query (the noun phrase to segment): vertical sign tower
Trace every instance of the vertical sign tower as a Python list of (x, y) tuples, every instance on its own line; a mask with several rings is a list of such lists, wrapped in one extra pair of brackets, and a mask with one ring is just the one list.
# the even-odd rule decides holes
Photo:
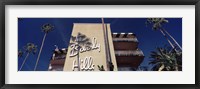
[(73, 27), (72, 36), (69, 44), (65, 62), (64, 67), (64, 71), (101, 71), (103, 70), (108, 71), (112, 70), (110, 68), (111, 63), (114, 66), (113, 71), (117, 71), (117, 66), (116, 61), (113, 44), (111, 32), (110, 28), (110, 24), (105, 24), (104, 22), (102, 23), (74, 23)]

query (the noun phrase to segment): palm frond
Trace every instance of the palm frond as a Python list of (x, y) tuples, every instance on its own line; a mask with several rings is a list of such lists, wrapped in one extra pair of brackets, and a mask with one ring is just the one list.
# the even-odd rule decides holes
[(37, 51), (37, 45), (36, 45), (32, 43), (27, 43), (27, 45), (23, 47), (27, 53), (28, 52), (31, 53), (31, 51), (34, 55)]
[(161, 29), (162, 28), (162, 24), (167, 23), (168, 23), (168, 20), (167, 20), (163, 18), (147, 18), (146, 22), (144, 23), (147, 25), (152, 25), (152, 29), (155, 30)]
[(18, 57), (22, 57), (24, 53), (22, 50), (19, 50), (18, 53)]
[[(161, 70), (163, 70), (170, 71), (168, 70), (172, 71), (175, 70), (176, 64), (177, 57), (178, 58), (182, 59), (182, 56), (180, 58), (181, 52), (179, 55), (179, 52), (177, 53), (176, 51), (172, 51), (171, 48), (164, 47), (164, 48), (157, 47), (156, 50), (157, 51), (152, 51), (150, 55), (150, 59), (151, 58), (154, 60), (150, 60), (149, 63), (150, 64), (154, 65), (154, 69), (155, 67), (159, 67), (161, 63), (162, 65), (163, 63), (164, 69)], [(182, 65), (181, 62), (182, 64), (182, 60), (180, 62), (179, 60), (179, 65)]]
[(48, 33), (54, 29), (54, 26), (48, 23), (44, 24), (42, 27), (42, 31), (46, 33)]

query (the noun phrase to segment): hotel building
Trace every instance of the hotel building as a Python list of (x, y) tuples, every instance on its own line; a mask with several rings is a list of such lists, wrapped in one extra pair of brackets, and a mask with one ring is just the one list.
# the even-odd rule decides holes
[(118, 69), (118, 71), (132, 71), (137, 70), (138, 67), (143, 60), (144, 59), (144, 55), (142, 51), (138, 48), (138, 43), (139, 43), (137, 39), (135, 34), (131, 33), (113, 33), (112, 36), (114, 48), (116, 58)]
[(142, 51), (138, 48), (138, 41), (135, 34), (131, 33), (111, 33), (111, 31), (110, 24), (92, 23), (75, 23), (73, 26), (72, 35), (69, 45), (67, 49), (63, 49), (63, 51), (58, 49), (55, 50), (51, 61), (49, 65), (49, 71), (54, 70), (73, 71), (135, 71), (143, 60), (144, 59), (144, 55)]
[(67, 48), (58, 49), (58, 48), (57, 46), (55, 50), (53, 50), (53, 54), (51, 58), (49, 66), (48, 71), (63, 71), (63, 69), (66, 57), (67, 52)]

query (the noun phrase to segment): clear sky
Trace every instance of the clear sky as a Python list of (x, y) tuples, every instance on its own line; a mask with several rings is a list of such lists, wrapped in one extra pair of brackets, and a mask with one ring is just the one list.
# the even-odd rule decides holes
[[(54, 50), (56, 45), (60, 48), (67, 48), (71, 34), (73, 26), (73, 23), (101, 23), (101, 18), (20, 18), (18, 21), (18, 49), (23, 49), (23, 46), (30, 42), (35, 44), (38, 46), (38, 50), (36, 54), (35, 55), (31, 54), (28, 58), (22, 70), (32, 71), (34, 68), (39, 51), (42, 41), (44, 34), (41, 29), (42, 25), (46, 23), (50, 23), (50, 24), (54, 25), (54, 29), (52, 32), (48, 33), (46, 38), (40, 58), (37, 70), (44, 71), (48, 70), (49, 63)], [(146, 66), (151, 67), (151, 65), (148, 65), (149, 60), (150, 52), (155, 50), (156, 47), (164, 47), (164, 45), (170, 45), (167, 41), (159, 31), (153, 31), (151, 25), (147, 26), (146, 27), (145, 21), (146, 23), (146, 18), (105, 18), (104, 21), (111, 24), (111, 31), (114, 32), (123, 33), (121, 32), (126, 33), (130, 32), (135, 33), (139, 41), (139, 47), (143, 52), (145, 56), (144, 60), (141, 64), (140, 66)], [(165, 18), (170, 22), (162, 26), (176, 39), (176, 40), (182, 47), (182, 18)], [(19, 69), (26, 55), (26, 53), (25, 53), (22, 58), (18, 59), (18, 69)]]

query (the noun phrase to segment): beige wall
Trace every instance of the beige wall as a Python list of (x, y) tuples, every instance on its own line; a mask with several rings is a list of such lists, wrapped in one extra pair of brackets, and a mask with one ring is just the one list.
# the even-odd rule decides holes
[(110, 24), (107, 24), (107, 28), (108, 36), (109, 45), (111, 57), (112, 62), (114, 66), (114, 71), (117, 71), (117, 65), (115, 55), (113, 42), (112, 38), (112, 34), (110, 26)]
[[(106, 60), (105, 43), (104, 44), (105, 38), (104, 40), (104, 35), (101, 23), (75, 23), (73, 27), (72, 36), (76, 36), (78, 33), (79, 31), (82, 34), (86, 35), (86, 37), (90, 38), (90, 42), (94, 42), (93, 38), (96, 38), (97, 45), (100, 44), (100, 51), (97, 49), (92, 50), (80, 53), (79, 54), (79, 58), (82, 60), (86, 58), (84, 57), (92, 57), (90, 58), (94, 61), (89, 63), (84, 63), (89, 65), (85, 67), (90, 67), (90, 69), (88, 69), (86, 68), (81, 71), (100, 71), (99, 70), (97, 66), (98, 65), (103, 65), (105, 70), (108, 70)], [(64, 67), (64, 71), (73, 71), (72, 69), (73, 65), (73, 61), (76, 60), (75, 64), (77, 65), (77, 56), (70, 57), (70, 53), (72, 49), (69, 45)], [(108, 35), (109, 43), (110, 52), (113, 64), (114, 64), (114, 71), (117, 71), (116, 59), (115, 57), (113, 44), (111, 34), (110, 26), (111, 25), (107, 24)], [(83, 64), (83, 63), (79, 63), (82, 65), (80, 65), (82, 68)], [(70, 40), (70, 43), (72, 43), (72, 40)], [(77, 69), (76, 67), (74, 71), (76, 71)], [(90, 66), (90, 64), (91, 64), (93, 65)], [(94, 70), (93, 69), (94, 67)]]

